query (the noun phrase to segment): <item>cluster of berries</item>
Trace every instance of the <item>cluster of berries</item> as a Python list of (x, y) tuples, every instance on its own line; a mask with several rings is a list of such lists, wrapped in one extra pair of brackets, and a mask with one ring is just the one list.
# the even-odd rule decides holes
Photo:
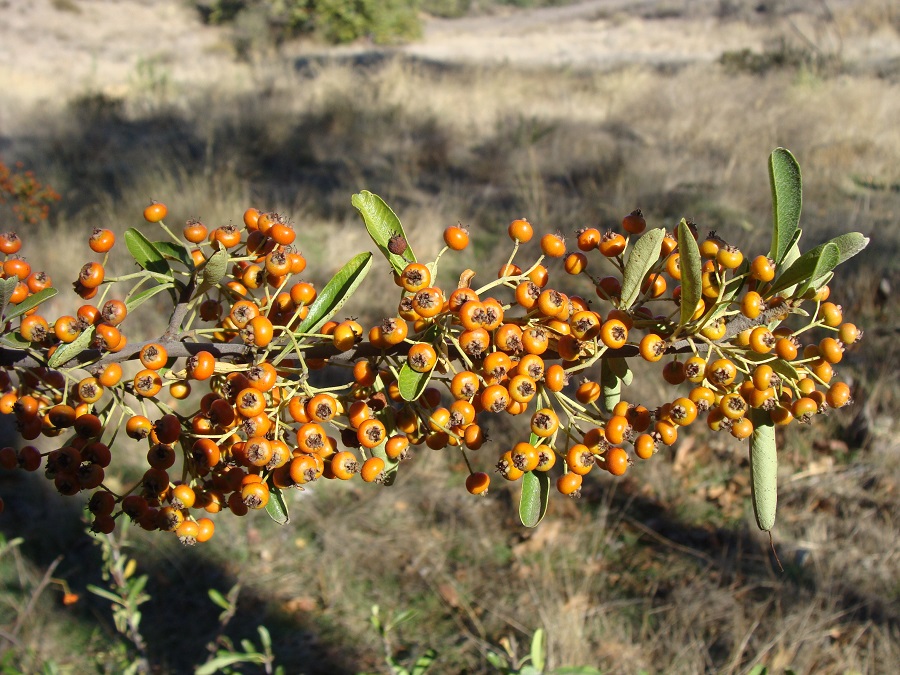
[[(146, 529), (174, 531), (185, 544), (206, 541), (214, 534), (212, 514), (225, 510), (239, 516), (265, 507), (275, 519), (287, 520), (282, 491), (324, 478), (391, 484), (401, 463), (419, 446), (459, 450), (470, 470), (465, 485), (473, 495), (487, 492), (492, 473), (473, 469), (469, 452), (479, 450), (487, 439), (485, 423), (499, 413), (530, 416), (528, 440), (504, 445), (490, 462), (504, 480), (555, 473), (558, 492), (578, 496), (584, 475), (596, 467), (617, 476), (677, 440), (679, 429), (704, 418), (708, 426), (746, 440), (760, 423), (784, 425), (848, 404), (851, 390), (833, 377), (833, 367), (862, 334), (828, 298), (828, 285), (794, 291), (777, 285), (777, 265), (764, 255), (745, 261), (740, 251), (713, 234), (698, 242), (696, 228), (683, 220), (676, 233), (649, 232), (640, 210), (625, 216), (620, 231), (578, 230), (573, 251), (559, 233), (542, 236), (537, 259), (523, 269), (515, 261), (535, 235), (531, 223), (519, 218), (508, 225), (513, 252), (494, 280), (473, 289), (474, 272), (467, 269), (451, 291), (437, 284), (439, 261), (446, 250), (463, 251), (469, 244), (469, 230), (457, 224), (444, 231), (445, 250), (430, 264), (416, 262), (404, 234), (396, 232), (385, 243), (399, 291), (398, 311), (366, 330), (356, 319), (331, 319), (368, 269), (358, 262), (320, 289), (295, 277), (307, 267), (290, 224), (277, 214), (247, 209), (241, 226), (211, 228), (190, 219), (178, 237), (165, 226), (166, 206), (154, 202), (143, 214), (171, 237), (154, 243), (134, 228), (125, 233), (126, 245), (143, 271), (118, 277), (106, 276), (106, 265), (117, 238), (110, 230), (95, 229), (87, 244), (104, 259), (84, 264), (73, 287), (86, 304), (52, 322), (39, 313), (40, 304), (55, 293), (47, 274), (33, 271), (19, 253), (22, 241), (15, 233), (1, 234), (4, 341), (0, 351), (0, 413), (13, 415), (22, 439), (60, 438), (48, 452), (31, 445), (0, 448), (0, 468), (44, 471), (62, 495), (92, 492), (88, 502), (94, 531), (112, 532), (117, 518), (129, 517)], [(631, 382), (629, 358), (661, 363), (664, 381), (686, 390), (653, 407), (622, 401), (621, 387)], [(161, 292), (171, 292), (174, 307), (167, 332), (157, 339), (130, 343), (122, 327), (133, 309)], [(105, 480), (119, 429), (147, 446), (147, 469), (134, 486), (116, 491)], [(565, 294), (550, 278), (554, 259), (564, 274), (587, 278), (598, 299)], [(106, 297), (131, 282), (121, 299)], [(803, 345), (804, 336), (824, 335)], [(804, 315), (805, 326), (790, 325)]]

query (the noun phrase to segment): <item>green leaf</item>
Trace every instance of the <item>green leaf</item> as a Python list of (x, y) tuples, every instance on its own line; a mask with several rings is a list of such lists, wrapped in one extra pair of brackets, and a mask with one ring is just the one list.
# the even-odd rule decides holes
[(835, 268), (840, 261), (840, 248), (835, 244), (830, 242), (821, 247), (817, 247), (802, 255), (776, 279), (775, 279), (769, 293), (775, 293), (799, 284), (808, 285), (813, 279), (822, 277)]
[[(602, 359), (601, 363), (600, 382), (602, 388), (604, 409), (609, 414), (621, 398), (621, 387), (622, 381), (613, 368), (619, 368), (621, 371), (621, 363), (611, 363), (620, 359)], [(627, 369), (627, 362), (624, 367)]]
[(409, 262), (416, 262), (416, 258), (411, 246), (401, 255), (395, 255), (388, 250), (387, 245), (393, 235), (398, 234), (408, 241), (399, 219), (390, 207), (378, 196), (364, 190), (352, 196), (351, 203), (360, 213), (370, 236), (399, 275)]
[(830, 278), (832, 271), (840, 262), (840, 251), (837, 245), (830, 242), (825, 244), (818, 258), (814, 269), (808, 280), (798, 286), (795, 294), (802, 295), (810, 288), (817, 289), (821, 285), (820, 281)]
[(265, 626), (261, 625), (257, 628), (260, 638), (261, 642), (264, 652), (269, 653), (271, 650), (272, 642), (270, 634), (268, 630)]
[[(866, 248), (869, 243), (870, 239), (857, 232), (851, 232), (839, 236), (826, 243), (812, 249), (810, 253), (821, 251), (830, 244), (837, 246), (839, 251), (839, 257), (838, 264), (842, 264), (847, 260), (853, 257)], [(820, 280), (823, 276), (813, 276), (812, 281), (813, 287), (817, 288), (821, 286)]]
[(355, 290), (366, 276), (372, 264), (372, 254), (367, 252), (358, 254), (345, 264), (324, 287), (310, 306), (308, 315), (298, 328), (296, 333), (314, 333), (339, 310), (352, 295)]
[(696, 307), (702, 296), (702, 263), (698, 245), (687, 224), (686, 220), (682, 219), (679, 224), (677, 230), (679, 261), (681, 273), (681, 294), (680, 325), (684, 326), (691, 321)]
[(118, 605), (124, 604), (122, 598), (105, 589), (89, 583), (86, 587), (88, 591), (100, 597), (102, 597)]
[(604, 359), (610, 369), (623, 384), (630, 386), (633, 380), (634, 373), (630, 368), (627, 359), (620, 357), (609, 357)]
[(28, 349), (32, 343), (23, 339), (19, 332), (12, 333), (12, 332), (2, 336), (3, 343), (14, 349)]
[(19, 282), (18, 276), (12, 276), (5, 279), (0, 279), (0, 315), (4, 314), (5, 310), (14, 291)]
[(126, 307), (129, 313), (157, 294), (172, 288), (172, 284), (168, 283), (164, 283), (144, 290), (129, 298), (125, 301)]
[[(213, 253), (204, 264), (201, 273), (201, 283), (200, 288), (204, 290), (216, 286), (224, 277), (227, 271), (227, 266), (230, 256), (229, 252), (225, 249), (220, 249)], [(198, 295), (203, 291), (198, 290)]]
[(647, 274), (658, 261), (661, 255), (661, 245), (666, 233), (665, 228), (657, 228), (648, 231), (640, 237), (631, 249), (628, 261), (625, 266), (623, 277), (620, 308), (627, 309), (635, 302), (640, 293), (641, 286)]
[(280, 488), (275, 487), (270, 488), (270, 495), (265, 508), (268, 514), (274, 521), (280, 525), (284, 525), (290, 522), (287, 506)]
[(61, 344), (49, 359), (48, 364), (49, 368), (55, 368), (64, 364), (75, 357), (88, 348), (93, 337), (94, 333), (94, 326), (88, 326), (72, 343)]
[(189, 250), (186, 246), (172, 242), (163, 240), (161, 241), (153, 242), (153, 246), (166, 258), (176, 260), (180, 262), (186, 266), (189, 272), (193, 272), (195, 268), (194, 262)]
[(530, 653), (532, 665), (540, 672), (543, 672), (545, 665), (546, 641), (546, 634), (542, 628), (538, 628), (533, 635), (531, 644)]
[(799, 164), (790, 152), (783, 148), (777, 148), (771, 154), (769, 160), (769, 169), (773, 206), (774, 228), (769, 256), (779, 265), (790, 248), (790, 243), (799, 226), (802, 203), (802, 184)]
[(416, 660), (410, 675), (424, 675), (431, 666), (437, 657), (437, 652), (433, 649), (429, 648)]
[(136, 262), (144, 269), (149, 271), (169, 276), (173, 274), (172, 273), (168, 263), (161, 252), (138, 230), (134, 228), (129, 228), (124, 234), (126, 246)]
[(401, 396), (405, 401), (412, 401), (418, 399), (426, 387), (431, 377), (432, 371), (421, 373), (414, 370), (406, 363), (404, 363), (399, 374), (398, 385)]
[(222, 594), (216, 589), (208, 589), (208, 596), (212, 602), (222, 609), (229, 612), (232, 608), (230, 604)]
[(524, 526), (532, 528), (537, 526), (546, 513), (549, 501), (549, 489), (550, 481), (546, 472), (529, 471), (523, 477), (523, 482), (519, 508), (520, 520)]
[(223, 672), (226, 667), (236, 664), (243, 663), (264, 663), (266, 659), (264, 655), (256, 653), (237, 653), (219, 652), (219, 655), (209, 660), (194, 670), (194, 675), (215, 675)]
[(46, 288), (27, 297), (20, 303), (12, 308), (8, 313), (3, 312), (3, 321), (8, 321), (14, 319), (47, 300), (57, 295), (58, 291), (54, 288)]
[(770, 531), (775, 523), (777, 500), (777, 447), (774, 425), (768, 412), (756, 409), (750, 411), (754, 428), (750, 442), (751, 494), (755, 517), (759, 528), (764, 531)]

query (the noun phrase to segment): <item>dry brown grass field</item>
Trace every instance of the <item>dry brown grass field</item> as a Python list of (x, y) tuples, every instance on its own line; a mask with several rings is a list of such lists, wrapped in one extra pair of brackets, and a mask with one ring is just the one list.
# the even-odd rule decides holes
[[(900, 476), (898, 356), (900, 265), (900, 10), (889, 0), (740, 2), (598, 1), (534, 10), (505, 9), (458, 20), (426, 20), (422, 41), (395, 48), (256, 45), (238, 61), (229, 29), (202, 25), (188, 3), (173, 1), (39, 0), (0, 3), (0, 159), (22, 161), (63, 195), (48, 222), (27, 232), (28, 261), (52, 274), (61, 290), (51, 314), (76, 306), (66, 280), (74, 279), (92, 227), (145, 227), (140, 211), (151, 198), (167, 203), (172, 223), (195, 217), (216, 225), (238, 220), (249, 205), (284, 213), (294, 222), (312, 281), (323, 282), (355, 251), (373, 249), (349, 197), (363, 188), (381, 195), (398, 213), (420, 258), (436, 255), (444, 226), (460, 221), (471, 226), (474, 245), (449, 266), (491, 275), (508, 254), (503, 233), (511, 218), (525, 216), (544, 231), (613, 226), (637, 206), (651, 224), (672, 227), (684, 215), (750, 252), (764, 252), (772, 216), (765, 159), (777, 145), (792, 149), (804, 171), (804, 245), (853, 229), (872, 237), (872, 246), (839, 271), (832, 294), (866, 331), (864, 342), (841, 362), (841, 374), (853, 383), (856, 403), (807, 428), (793, 425), (780, 441), (779, 512), (773, 540), (783, 571), (752, 519), (746, 444), (699, 431), (618, 479), (591, 476), (577, 503), (554, 495), (547, 518), (533, 531), (517, 523), (517, 487), (497, 486), (485, 500), (468, 496), (455, 455), (425, 450), (390, 489), (333, 481), (290, 496), (291, 524), (280, 528), (261, 514), (219, 520), (211, 543), (185, 550), (172, 537), (129, 531), (130, 552), (148, 581), (142, 626), (152, 673), (189, 673), (206, 660), (219, 613), (206, 591), (242, 586), (229, 637), (255, 638), (257, 625), (267, 625), (285, 673), (387, 672), (384, 646), (367, 621), (375, 603), (385, 615), (411, 608), (417, 617), (399, 628), (387, 647), (402, 662), (434, 647), (434, 673), (495, 673), (484, 655), (507, 641), (522, 655), (540, 627), (548, 636), (548, 669), (589, 664), (606, 673), (747, 673), (760, 664), (773, 673), (893, 673), (900, 662)], [(3, 673), (121, 673), (136, 653), (114, 628), (108, 602), (85, 591), (87, 584), (102, 584), (100, 549), (84, 530), (83, 503), (55, 496), (42, 479), (0, 472), (0, 532), (9, 546), (0, 545), (0, 664)], [(377, 266), (346, 310), (370, 323), (390, 310), (388, 267)], [(659, 403), (665, 391), (661, 377), (647, 372), (625, 397)], [(513, 429), (497, 427), (476, 461), (487, 467)], [(46, 582), (49, 569), (82, 597), (65, 608), (57, 585)], [(134, 332), (159, 330), (163, 317), (150, 315)]]

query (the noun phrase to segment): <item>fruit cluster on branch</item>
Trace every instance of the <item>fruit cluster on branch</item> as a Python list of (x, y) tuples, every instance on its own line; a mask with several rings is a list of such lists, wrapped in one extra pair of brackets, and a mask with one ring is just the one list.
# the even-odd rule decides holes
[[(419, 263), (396, 214), (377, 196), (364, 191), (352, 198), (365, 227), (394, 270), (397, 311), (368, 328), (338, 312), (372, 267), (372, 253), (358, 253), (322, 288), (298, 279), (308, 263), (295, 246), (295, 230), (281, 215), (249, 208), (240, 226), (210, 227), (190, 219), (177, 234), (167, 227), (165, 205), (154, 202), (143, 211), (148, 227), (125, 231), (124, 244), (142, 271), (114, 278), (105, 272), (115, 233), (96, 228), (86, 242), (98, 259), (85, 262), (72, 286), (82, 303), (72, 314), (48, 319), (40, 306), (57, 292), (46, 273), (31, 271), (16, 233), (1, 235), (0, 317), (6, 334), (0, 343), (0, 413), (14, 416), (25, 446), (0, 448), (0, 468), (42, 471), (62, 495), (86, 493), (94, 531), (111, 532), (118, 518), (131, 518), (147, 529), (174, 531), (184, 543), (204, 542), (214, 534), (212, 514), (266, 509), (279, 523), (289, 520), (283, 492), (324, 478), (390, 485), (419, 446), (459, 453), (468, 469), (465, 487), (476, 496), (487, 492), (493, 476), (522, 483), (520, 514), (524, 525), (535, 526), (546, 511), (551, 481), (562, 495), (576, 496), (592, 469), (622, 476), (636, 460), (648, 460), (696, 421), (750, 442), (754, 510), (762, 530), (775, 524), (775, 428), (849, 404), (850, 389), (834, 377), (834, 367), (863, 334), (828, 297), (833, 268), (865, 247), (867, 239), (852, 232), (801, 255), (799, 249), (799, 172), (791, 154), (779, 148), (770, 159), (775, 218), (770, 251), (748, 258), (714, 232), (701, 237), (695, 224), (683, 219), (673, 230), (651, 229), (637, 209), (615, 229), (580, 228), (570, 240), (549, 232), (533, 243), (534, 227), (524, 218), (509, 223), (510, 257), (495, 276), (478, 287), (471, 269), (449, 283), (438, 281), (442, 257), (466, 251), (470, 233), (460, 224), (444, 230), (445, 247), (433, 262)], [(106, 479), (120, 431), (146, 445), (146, 471), (136, 484), (115, 491)], [(629, 361), (656, 362), (672, 393), (669, 400), (650, 405), (621, 398), (633, 377)], [(165, 292), (173, 306), (165, 333), (155, 338), (129, 336), (127, 319), (145, 302)], [(496, 415), (527, 416), (526, 436), (484, 451), (485, 427)], [(587, 278), (597, 297), (587, 298), (563, 290), (571, 277)], [(44, 452), (31, 442), (41, 437), (52, 447)]]

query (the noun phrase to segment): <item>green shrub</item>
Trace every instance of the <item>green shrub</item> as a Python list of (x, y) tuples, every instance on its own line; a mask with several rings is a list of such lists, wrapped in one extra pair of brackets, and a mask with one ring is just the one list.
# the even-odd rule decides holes
[(419, 37), (421, 30), (418, 14), (419, 0), (212, 0), (196, 4), (206, 21), (213, 24), (239, 23), (242, 15), (252, 13), (263, 16), (274, 38), (279, 41), (305, 35), (314, 35), (332, 43), (347, 43), (366, 36), (380, 44), (396, 43)]

